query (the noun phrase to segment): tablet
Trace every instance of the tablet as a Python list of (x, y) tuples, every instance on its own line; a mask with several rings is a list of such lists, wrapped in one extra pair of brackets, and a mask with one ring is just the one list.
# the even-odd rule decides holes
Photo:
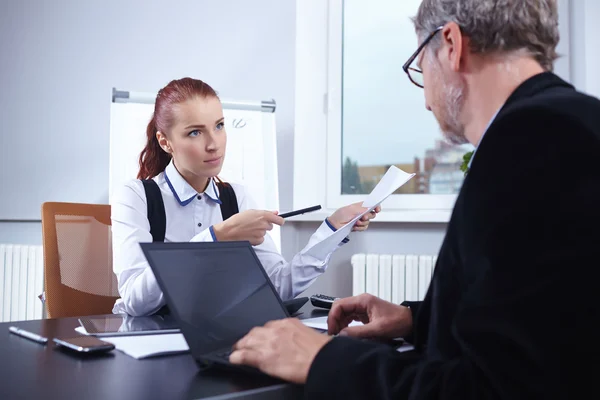
[(148, 334), (169, 333), (178, 333), (180, 330), (174, 319), (168, 315), (156, 315), (139, 317), (135, 317), (123, 314), (117, 314), (113, 315), (80, 317), (79, 324), (84, 328), (87, 334), (98, 336), (140, 335)]

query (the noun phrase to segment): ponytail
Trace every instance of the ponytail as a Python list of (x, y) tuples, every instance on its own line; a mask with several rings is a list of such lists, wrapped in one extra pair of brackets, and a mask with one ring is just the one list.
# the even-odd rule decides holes
[(157, 175), (165, 169), (171, 160), (171, 155), (165, 152), (160, 146), (156, 137), (157, 129), (155, 116), (154, 113), (146, 129), (147, 141), (146, 146), (142, 151), (139, 158), (139, 164), (140, 168), (137, 177), (139, 179), (150, 179)]

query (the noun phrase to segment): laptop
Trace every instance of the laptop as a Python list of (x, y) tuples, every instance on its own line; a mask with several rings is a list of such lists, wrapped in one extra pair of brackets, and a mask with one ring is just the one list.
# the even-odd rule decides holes
[(254, 327), (263, 325), (269, 321), (286, 318), (290, 315), (263, 268), (250, 243), (245, 241), (234, 242), (197, 242), (171, 243), (161, 242), (139, 243), (162, 291), (170, 311), (188, 344), (192, 355), (200, 367), (207, 367), (211, 365), (250, 370), (255, 369), (230, 365), (229, 358), (233, 345)]

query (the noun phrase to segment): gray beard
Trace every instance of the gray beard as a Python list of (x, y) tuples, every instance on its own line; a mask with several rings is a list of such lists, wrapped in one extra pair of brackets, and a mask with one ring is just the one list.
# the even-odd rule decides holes
[(459, 117), (464, 104), (464, 86), (454, 85), (443, 83), (443, 93), (446, 105), (446, 118), (444, 125), (446, 129), (443, 129), (442, 132), (446, 140), (455, 145), (460, 145), (468, 143), (468, 141), (465, 136), (464, 127), (461, 123)]

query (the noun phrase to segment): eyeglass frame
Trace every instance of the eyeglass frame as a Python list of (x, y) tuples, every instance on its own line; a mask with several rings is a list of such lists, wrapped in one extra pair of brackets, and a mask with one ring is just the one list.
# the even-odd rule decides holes
[(414, 81), (409, 71), (411, 70), (421, 74), (423, 73), (422, 70), (415, 69), (410, 67), (410, 66), (419, 55), (425, 46), (434, 38), (436, 34), (444, 28), (444, 26), (440, 26), (433, 31), (432, 31), (424, 41), (419, 45), (417, 49), (405, 63), (402, 68), (407, 75), (410, 81), (418, 87), (424, 88), (424, 86)]

